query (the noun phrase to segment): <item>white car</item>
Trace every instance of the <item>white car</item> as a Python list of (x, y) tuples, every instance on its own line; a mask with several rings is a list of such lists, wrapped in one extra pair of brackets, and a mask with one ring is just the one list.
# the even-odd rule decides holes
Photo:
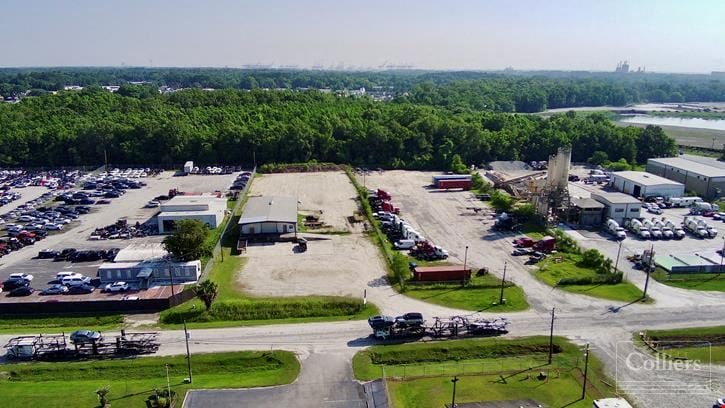
[(8, 279), (23, 279), (29, 282), (33, 280), (34, 276), (32, 274), (20, 273), (11, 273), (8, 277)]
[(18, 216), (18, 220), (22, 222), (29, 222), (37, 220), (35, 219), (37, 218), (27, 215), (23, 215), (19, 217)]
[(52, 224), (46, 224), (45, 227), (46, 230), (61, 230), (63, 229), (63, 225), (61, 224), (56, 224), (50, 223)]
[(160, 206), (160, 202), (156, 200), (150, 200), (146, 205), (147, 208), (153, 208), (158, 207)]
[(125, 282), (121, 281), (117, 281), (110, 284), (107, 284), (104, 288), (104, 292), (124, 292), (128, 290), (129, 289), (129, 285)]
[(5, 230), (10, 230), (15, 229), (22, 228), (22, 226), (17, 224), (11, 223), (6, 223), (4, 227)]

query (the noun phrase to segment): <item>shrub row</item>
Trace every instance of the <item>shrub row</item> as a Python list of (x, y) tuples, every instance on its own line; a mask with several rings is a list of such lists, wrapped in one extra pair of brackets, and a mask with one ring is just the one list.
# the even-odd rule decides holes
[[(472, 344), (467, 342), (462, 344), (433, 344), (423, 347), (412, 349), (382, 348), (374, 348), (369, 351), (370, 359), (373, 364), (385, 364), (389, 365), (408, 364), (423, 362), (436, 362), (491, 358), (515, 357), (537, 353), (547, 353), (550, 345), (545, 341), (535, 343), (523, 344), (512, 344), (508, 342), (500, 342), (480, 344)], [(554, 344), (554, 353), (560, 353), (561, 349), (560, 345)]]
[(591, 276), (575, 278), (564, 278), (558, 281), (557, 285), (561, 286), (572, 285), (580, 285), (603, 284), (617, 284), (622, 282), (623, 278), (623, 272), (612, 272), (614, 273), (599, 274), (595, 276)]
[(260, 166), (258, 170), (259, 173), (284, 173), (307, 172), (334, 171), (339, 171), (344, 170), (346, 166), (333, 163), (320, 163), (312, 161), (305, 163), (267, 163)]
[(263, 320), (295, 318), (346, 316), (354, 315), (362, 311), (365, 307), (362, 302), (356, 299), (340, 297), (320, 297), (300, 299), (289, 298), (250, 300), (239, 300), (219, 301), (213, 304), (209, 313), (202, 308), (179, 310), (180, 311), (171, 310), (161, 315), (161, 322), (168, 324), (178, 324), (184, 321), (192, 322)]

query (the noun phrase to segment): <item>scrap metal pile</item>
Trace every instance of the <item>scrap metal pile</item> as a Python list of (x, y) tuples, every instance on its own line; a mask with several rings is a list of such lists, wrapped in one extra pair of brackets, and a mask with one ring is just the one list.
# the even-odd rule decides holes
[[(427, 324), (420, 314), (409, 313), (395, 318), (388, 316), (373, 316), (367, 320), (373, 331), (373, 336), (378, 339), (415, 338), (427, 337), (436, 338), (455, 338), (479, 336), (496, 336), (508, 333), (507, 327), (510, 321), (503, 317), (491, 320), (473, 316), (466, 316), (434, 317), (432, 324)], [(411, 320), (409, 315), (418, 315), (419, 318)]]

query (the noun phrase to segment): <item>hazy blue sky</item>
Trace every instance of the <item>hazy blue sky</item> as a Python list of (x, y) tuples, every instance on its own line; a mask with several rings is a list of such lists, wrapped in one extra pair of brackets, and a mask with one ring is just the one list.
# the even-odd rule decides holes
[(376, 67), (384, 63), (440, 69), (500, 69), (509, 66), (519, 69), (613, 70), (619, 60), (629, 60), (632, 66), (646, 66), (648, 71), (703, 72), (725, 69), (725, 0), (490, 0), (368, 0), (358, 1), (336, 0), (116, 0), (0, 0), (0, 66), (95, 65), (216, 66), (237, 67), (246, 64), (302, 65)]

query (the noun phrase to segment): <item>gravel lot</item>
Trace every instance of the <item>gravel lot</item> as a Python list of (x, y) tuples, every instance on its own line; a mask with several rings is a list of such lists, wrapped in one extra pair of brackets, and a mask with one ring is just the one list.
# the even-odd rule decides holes
[[(349, 234), (343, 235), (300, 233), (309, 240), (308, 251), (301, 253), (294, 252), (295, 245), (290, 243), (252, 244), (247, 249), (248, 262), (240, 275), (241, 283), (250, 293), (260, 295), (279, 295), (284, 296), (313, 294), (362, 296), (363, 290), (385, 275), (385, 267), (378, 250), (365, 235), (356, 229)], [(251, 195), (297, 195), (303, 212), (323, 211), (321, 221), (334, 226), (338, 230), (351, 230), (350, 224), (346, 221), (357, 209), (355, 190), (344, 172), (320, 172), (264, 175), (254, 180), (251, 189)]]
[(347, 220), (357, 209), (356, 199), (357, 195), (353, 186), (344, 172), (321, 172), (315, 173), (266, 174), (264, 175), (256, 175), (251, 187), (250, 195), (285, 196), (297, 196), (299, 203), (299, 209), (301, 213), (319, 215), (321, 221), (337, 230), (350, 230), (350, 225)]

